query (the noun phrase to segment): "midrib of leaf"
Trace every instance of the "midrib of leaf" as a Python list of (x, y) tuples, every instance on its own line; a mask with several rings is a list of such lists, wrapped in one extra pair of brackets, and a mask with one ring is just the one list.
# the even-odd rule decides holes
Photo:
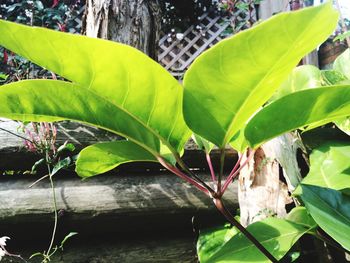
[[(252, 90), (244, 101), (242, 105), (234, 116), (227, 130), (228, 131), (225, 136), (223, 142), (221, 146), (225, 146), (230, 140), (232, 138), (226, 138), (228, 137), (233, 125), (237, 118), (235, 117), (237, 116), (242, 112), (245, 107), (245, 106), (254, 92), (258, 89), (259, 89), (262, 84), (271, 74), (277, 67), (277, 65), (280, 65), (283, 60), (290, 54), (291, 50), (295, 49), (294, 47), (297, 42), (299, 42), (302, 37), (305, 33), (311, 26), (314, 23), (310, 23), (297, 38), (293, 43), (289, 45), (290, 48), (284, 54), (278, 61), (278, 62), (274, 64), (264, 77), (260, 80), (253, 90)], [(317, 15), (312, 19), (313, 21), (320, 16), (319, 12), (318, 15)], [(273, 16), (270, 20), (270, 22), (273, 18)], [(221, 45), (221, 49), (223, 48)], [(284, 24), (283, 27), (285, 26)], [(276, 89), (278, 88), (277, 86)]]

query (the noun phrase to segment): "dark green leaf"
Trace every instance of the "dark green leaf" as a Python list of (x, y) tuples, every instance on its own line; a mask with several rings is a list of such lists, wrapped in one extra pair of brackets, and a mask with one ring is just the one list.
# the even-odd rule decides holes
[(309, 185), (301, 184), (302, 192), (301, 198), (313, 218), (320, 227), (328, 234), (338, 242), (346, 249), (350, 251), (350, 238), (349, 240), (350, 232), (350, 197), (336, 190)]

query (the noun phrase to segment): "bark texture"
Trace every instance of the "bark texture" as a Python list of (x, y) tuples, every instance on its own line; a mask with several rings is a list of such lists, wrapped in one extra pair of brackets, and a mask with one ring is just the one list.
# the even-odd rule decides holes
[(157, 0), (87, 0), (86, 5), (86, 9), (83, 21), (83, 34), (92, 37), (96, 37), (110, 40), (130, 45), (140, 50), (152, 58), (156, 60), (157, 52), (156, 52), (159, 40), (159, 36), (161, 21), (161, 11)]

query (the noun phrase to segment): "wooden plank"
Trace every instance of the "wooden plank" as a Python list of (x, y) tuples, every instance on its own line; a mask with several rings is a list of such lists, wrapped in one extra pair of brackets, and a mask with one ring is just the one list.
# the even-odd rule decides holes
[[(111, 234), (92, 238), (84, 238), (80, 233), (66, 242), (63, 252), (59, 251), (52, 258), (52, 263), (110, 263), (119, 262), (128, 263), (161, 262), (179, 262), (194, 263), (198, 262), (196, 254), (195, 239), (194, 235), (190, 233), (186, 235), (181, 235), (174, 233), (168, 233), (161, 235), (146, 236), (142, 233), (133, 234), (134, 239), (132, 240), (128, 237), (118, 235), (114, 237)], [(17, 245), (9, 251), (21, 254), (23, 257), (27, 258), (36, 251), (42, 251), (47, 249), (47, 244), (34, 242), (31, 240), (24, 244), (16, 244), (19, 242), (13, 238), (7, 243)], [(4, 257), (1, 262), (8, 263), (18, 262), (14, 258)], [(39, 258), (35, 259), (29, 261), (33, 263), (40, 262)]]
[[(82, 181), (76, 177), (64, 175), (55, 178), (55, 188), (60, 219), (60, 225), (69, 226), (70, 231), (75, 231), (92, 234), (99, 234), (107, 232), (123, 233), (133, 231), (146, 231), (154, 228), (166, 230), (170, 226), (180, 229), (192, 229), (191, 217), (195, 216), (205, 218), (223, 218), (217, 212), (210, 198), (174, 175), (165, 173), (140, 175), (132, 173), (119, 173), (102, 176), (98, 176)], [(52, 226), (52, 192), (48, 180), (43, 180), (31, 188), (27, 187), (37, 179), (29, 176), (17, 178), (8, 176), (0, 178), (0, 233), (19, 238), (24, 230), (28, 235), (34, 232), (37, 236), (41, 233), (49, 233)], [(234, 210), (237, 206), (237, 184), (233, 184), (225, 194), (226, 205)], [(204, 174), (198, 175), (209, 183), (209, 176)]]

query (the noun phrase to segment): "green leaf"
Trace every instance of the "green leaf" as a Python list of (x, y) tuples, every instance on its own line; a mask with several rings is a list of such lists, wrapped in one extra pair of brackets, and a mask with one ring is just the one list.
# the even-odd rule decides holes
[(348, 135), (350, 136), (350, 117), (346, 117), (344, 118), (338, 119), (334, 121), (334, 122), (338, 128)]
[(58, 148), (57, 151), (58, 154), (64, 151), (68, 151), (72, 152), (76, 149), (75, 148), (74, 144), (65, 142), (65, 143)]
[(313, 150), (310, 156), (310, 170), (307, 176), (303, 179), (302, 184), (315, 185), (317, 186), (330, 188), (336, 190), (341, 190), (345, 188), (350, 188), (350, 143), (344, 143), (343, 144), (337, 143), (327, 143)]
[(299, 206), (294, 208), (288, 213), (288, 214), (286, 218), (287, 220), (291, 221), (300, 225), (302, 225), (310, 229), (313, 229), (317, 227), (317, 224), (310, 215), (305, 207), (301, 206)]
[(42, 121), (51, 122), (66, 119), (93, 125), (121, 135), (128, 138), (157, 156), (160, 150), (159, 140), (155, 134), (150, 130), (145, 128), (144, 124), (137, 118), (127, 112), (123, 109), (101, 97), (95, 93), (89, 90), (67, 82), (52, 80), (26, 80), (24, 81), (16, 82), (6, 85), (0, 86), (0, 116), (23, 121), (31, 121), (38, 122)]
[(282, 84), (280, 88), (278, 89), (270, 100), (273, 101), (291, 93), (301, 90), (317, 87), (321, 86), (321, 71), (317, 67), (310, 65), (304, 65), (295, 68), (288, 77)]
[[(173, 152), (181, 152), (185, 143), (191, 135), (183, 119), (182, 106), (183, 89), (178, 82), (164, 68), (144, 54), (136, 49), (119, 43), (60, 32), (42, 28), (30, 27), (0, 20), (0, 44), (12, 51), (53, 72), (94, 93), (105, 100), (104, 104), (109, 104), (117, 106), (127, 114), (138, 120), (144, 127), (140, 131), (147, 129), (149, 133), (153, 133), (165, 145)], [(110, 113), (105, 112), (105, 118), (114, 116)], [(62, 103), (60, 107), (65, 108), (68, 103)], [(56, 93), (52, 91), (51, 96), (56, 97)]]
[(102, 173), (106, 172), (124, 163), (135, 161), (151, 161), (156, 162), (155, 157), (136, 144), (129, 141), (116, 141), (112, 142), (100, 143), (85, 147), (79, 154), (76, 164), (76, 171), (80, 177), (88, 177), (96, 175)]
[[(247, 230), (277, 259), (281, 259), (290, 249), (293, 245), (302, 235), (308, 231), (308, 229), (301, 225), (286, 220), (275, 218), (269, 218), (252, 224), (247, 227)], [(235, 235), (227, 242), (213, 255), (205, 261), (200, 262), (240, 262), (270, 262), (241, 232), (240, 234)]]
[(197, 144), (198, 148), (206, 152), (206, 153), (210, 153), (214, 146), (215, 145), (211, 143), (205, 139), (198, 135), (194, 134), (193, 135), (192, 137), (196, 144)]
[(72, 162), (71, 158), (69, 157), (67, 157), (63, 159), (58, 161), (54, 166), (51, 173), (51, 176), (55, 175), (57, 172), (64, 168), (68, 168)]
[(64, 244), (72, 237), (78, 234), (77, 232), (70, 232), (69, 234), (65, 236), (63, 240), (62, 240), (59, 248), (63, 250)]
[(334, 70), (323, 70), (319, 72), (321, 72), (322, 80), (322, 86), (331, 85), (341, 84), (348, 79), (343, 75), (343, 74), (338, 71)]
[(35, 173), (37, 169), (40, 165), (45, 164), (45, 159), (43, 158), (39, 159), (41, 160), (36, 161), (32, 167), (31, 172), (33, 174)]
[(301, 184), (302, 192), (301, 198), (313, 218), (322, 229), (345, 248), (350, 251), (350, 241), (349, 237), (350, 231), (350, 197), (336, 190), (309, 185)]
[(347, 79), (350, 79), (350, 49), (346, 49), (341, 55), (340, 54), (334, 62), (333, 67), (334, 70), (338, 71), (344, 75)]
[(197, 252), (200, 262), (209, 262), (210, 258), (216, 253), (235, 235), (239, 232), (236, 227), (231, 227), (229, 224), (224, 226), (212, 228), (201, 230), (197, 243)]
[(242, 153), (248, 148), (249, 144), (245, 137), (244, 133), (244, 129), (241, 129), (233, 136), (229, 144), (230, 144), (230, 146), (238, 152)]
[(329, 3), (317, 7), (307, 8), (296, 12), (279, 14), (264, 22), (220, 42), (212, 48), (200, 55), (189, 68), (184, 77), (184, 114), (186, 122), (193, 131), (220, 147), (224, 147), (231, 139), (245, 124), (251, 116), (255, 112), (266, 102), (298, 63), (302, 57), (311, 51), (327, 38), (333, 31), (337, 23), (338, 14)]
[(313, 125), (317, 123), (319, 125), (327, 123), (339, 118), (350, 115), (350, 85), (333, 86), (309, 89), (293, 93), (285, 96), (266, 106), (253, 117), (245, 128), (245, 136), (251, 146), (255, 148), (266, 141), (284, 133), (293, 130), (309, 125)]

